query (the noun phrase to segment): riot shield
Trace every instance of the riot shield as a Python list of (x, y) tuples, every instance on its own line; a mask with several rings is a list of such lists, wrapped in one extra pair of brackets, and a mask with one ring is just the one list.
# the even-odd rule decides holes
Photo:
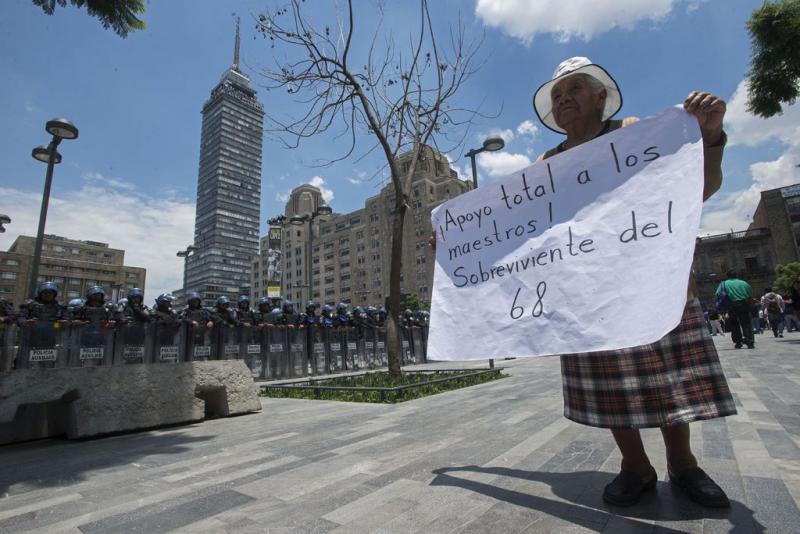
[(346, 333), (344, 329), (340, 328), (327, 328), (327, 340), (329, 359), (329, 370), (333, 372), (343, 371), (346, 367), (345, 363), (346, 347)]
[(185, 351), (186, 361), (203, 361), (217, 359), (217, 353), (214, 341), (214, 329), (206, 327), (206, 324), (200, 323), (196, 327), (189, 323), (184, 323)]
[(421, 327), (422, 345), (423, 361), (427, 363), (427, 350), (429, 326), (425, 325), (425, 326)]
[(377, 356), (377, 328), (373, 326), (364, 327), (364, 350), (366, 367), (370, 369), (374, 369), (380, 366)]
[(259, 329), (254, 326), (247, 326), (241, 325), (239, 329), (240, 355), (242, 356), (251, 372), (253, 378), (262, 378), (264, 371), (262, 353), (262, 342), (261, 335), (263, 330)]
[(15, 323), (9, 322), (0, 322), (0, 372), (6, 372), (11, 371), (14, 367), (18, 346), (18, 340), (19, 330)]
[(386, 344), (386, 327), (378, 327), (376, 330), (376, 358), (379, 367), (386, 367), (388, 364), (388, 354)]
[(219, 359), (239, 359), (240, 355), (240, 348), (238, 327), (222, 324), (215, 325), (216, 339), (216, 343)]
[(131, 364), (141, 364), (151, 361), (152, 344), (147, 341), (152, 339), (152, 324), (131, 321), (118, 324), (116, 334), (114, 361), (114, 365)]
[(78, 324), (70, 326), (69, 361), (69, 365), (73, 367), (89, 367), (105, 365), (111, 365), (113, 360), (114, 342), (114, 329), (98, 324), (86, 323), (88, 324)]
[(286, 340), (286, 327), (269, 325), (267, 328), (268, 349), (267, 354), (268, 366), (268, 378), (273, 380), (286, 378), (290, 377), (289, 359)]
[(63, 367), (67, 366), (68, 352), (67, 341), (68, 329), (62, 322), (44, 321), (36, 321), (22, 325), (20, 347), (15, 367), (20, 369), (33, 368), (48, 368)]
[(402, 365), (410, 365), (414, 363), (411, 341), (410, 327), (400, 327), (400, 332), (401, 364)]
[(328, 345), (326, 341), (328, 329), (314, 325), (307, 328), (308, 342), (311, 364), (311, 373), (315, 375), (322, 375), (329, 372), (328, 357)]
[(185, 360), (181, 348), (181, 323), (177, 321), (158, 321), (153, 324), (153, 342), (152, 363), (178, 363)]
[(290, 372), (292, 377), (303, 377), (308, 375), (309, 366), (308, 361), (308, 354), (306, 350), (307, 339), (306, 336), (306, 328), (287, 328), (287, 339), (289, 351), (290, 365)]
[(346, 368), (349, 370), (357, 370), (364, 367), (363, 356), (363, 344), (358, 331), (355, 327), (344, 327), (346, 343), (346, 355), (345, 359), (346, 363)]
[(411, 327), (409, 330), (411, 345), (412, 352), (415, 363), (420, 364), (425, 363), (422, 346), (422, 336), (420, 327)]

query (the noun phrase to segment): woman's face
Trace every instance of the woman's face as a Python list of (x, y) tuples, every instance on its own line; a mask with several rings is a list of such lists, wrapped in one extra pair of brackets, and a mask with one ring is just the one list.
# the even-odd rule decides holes
[(568, 131), (570, 125), (576, 122), (585, 122), (593, 120), (601, 120), (606, 96), (605, 89), (595, 94), (587, 81), (585, 75), (578, 74), (564, 78), (554, 85), (551, 91), (551, 97), (554, 120), (558, 126)]

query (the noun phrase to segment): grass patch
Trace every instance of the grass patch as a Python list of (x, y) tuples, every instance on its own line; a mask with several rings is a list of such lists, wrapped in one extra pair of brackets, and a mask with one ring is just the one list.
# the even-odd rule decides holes
[(483, 383), (508, 376), (502, 373), (502, 368), (492, 369), (454, 370), (440, 371), (407, 371), (397, 378), (391, 377), (388, 372), (371, 372), (360, 375), (329, 378), (318, 380), (311, 379), (307, 381), (261, 386), (261, 395), (266, 397), (329, 400), (352, 402), (397, 403)]

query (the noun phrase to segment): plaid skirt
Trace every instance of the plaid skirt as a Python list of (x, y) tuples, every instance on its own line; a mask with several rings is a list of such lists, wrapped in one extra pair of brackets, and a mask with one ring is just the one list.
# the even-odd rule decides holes
[(561, 360), (565, 417), (581, 424), (605, 428), (634, 428), (663, 427), (736, 414), (736, 408), (698, 302), (694, 301), (687, 304), (679, 325), (664, 337), (654, 343), (620, 350), (561, 355)]

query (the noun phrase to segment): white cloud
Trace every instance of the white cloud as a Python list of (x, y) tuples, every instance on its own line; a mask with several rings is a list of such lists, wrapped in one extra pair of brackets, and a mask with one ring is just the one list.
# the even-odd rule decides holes
[(480, 137), (481, 142), (485, 139), (489, 137), (499, 137), (505, 141), (506, 145), (514, 139), (514, 132), (510, 129), (496, 129), (491, 129), (487, 135)]
[[(132, 192), (124, 188), (120, 190), (100, 181), (99, 183), (88, 183), (78, 190), (71, 191), (61, 196), (51, 196), (45, 232), (73, 239), (106, 242), (111, 248), (125, 249), (125, 265), (147, 268), (146, 289), (148, 301), (163, 292), (170, 292), (182, 285), (183, 260), (175, 256), (177, 251), (183, 249), (192, 242), (195, 212), (194, 204)], [(9, 188), (0, 188), (0, 198), (3, 198), (4, 210), (12, 219), (5, 234), (0, 234), (0, 246), (5, 251), (19, 234), (36, 236), (41, 193), (31, 193)]]
[(539, 132), (539, 128), (533, 121), (528, 119), (519, 124), (516, 129), (516, 133), (519, 135), (529, 135), (534, 138)]
[(700, 235), (722, 233), (746, 229), (751, 222), (762, 191), (786, 186), (800, 181), (800, 176), (796, 167), (800, 161), (800, 106), (796, 105), (785, 107), (783, 115), (766, 119), (762, 119), (749, 114), (746, 110), (746, 83), (741, 81), (729, 102), (726, 117), (726, 129), (729, 135), (729, 146), (739, 145), (756, 146), (773, 141), (777, 141), (786, 147), (785, 152), (775, 160), (758, 162), (751, 165), (749, 169), (752, 177), (752, 184), (748, 188), (712, 197), (705, 207), (701, 224)]
[(784, 114), (765, 119), (750, 114), (746, 109), (747, 93), (746, 82), (742, 80), (728, 103), (725, 122), (729, 137), (729, 145), (741, 144), (749, 146), (756, 146), (774, 138), (786, 145), (792, 145), (800, 142), (800, 105), (784, 106)]
[(489, 176), (494, 177), (504, 177), (512, 173), (520, 170), (532, 164), (531, 160), (527, 155), (502, 151), (497, 152), (484, 152), (477, 156), (477, 161), (479, 166), (486, 171)]
[(84, 180), (90, 183), (98, 183), (105, 184), (113, 188), (122, 189), (132, 191), (136, 189), (135, 185), (120, 178), (108, 177), (96, 172), (90, 172), (83, 175)]
[(285, 193), (279, 193), (281, 192), (276, 193), (275, 200), (282, 203), (288, 202), (288, 201), (290, 197), (291, 189), (290, 189)]
[(368, 180), (368, 176), (366, 172), (361, 171), (357, 173), (357, 177), (348, 177), (347, 179), (351, 184), (356, 185), (360, 185), (364, 183)]
[(311, 185), (319, 188), (322, 196), (326, 203), (330, 204), (334, 198), (334, 193), (332, 189), (325, 187), (325, 179), (320, 176), (314, 176), (308, 183)]
[(597, 35), (615, 28), (631, 28), (640, 21), (652, 20), (657, 21), (666, 17), (680, 0), (535, 0), (478, 0), (476, 7), (476, 14), (486, 25), (499, 28), (507, 33), (528, 43), (539, 33), (552, 33), (561, 41), (565, 42), (577, 37), (587, 41)]

